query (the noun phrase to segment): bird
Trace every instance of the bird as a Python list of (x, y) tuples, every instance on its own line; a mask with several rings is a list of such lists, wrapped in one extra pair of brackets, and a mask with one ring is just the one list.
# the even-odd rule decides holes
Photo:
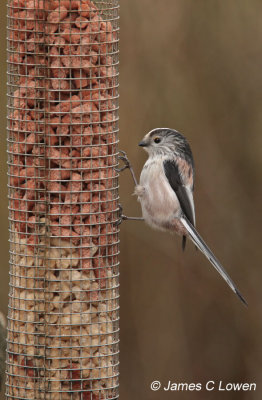
[(141, 205), (143, 220), (154, 229), (176, 233), (182, 237), (182, 248), (185, 249), (187, 238), (190, 238), (195, 245), (207, 258), (233, 291), (246, 306), (248, 304), (224, 268), (218, 260), (197, 231), (196, 226), (195, 209), (193, 195), (194, 188), (195, 170), (193, 155), (189, 144), (184, 135), (174, 129), (166, 128), (155, 128), (146, 134), (139, 144), (148, 154), (148, 158), (143, 167), (141, 172), (140, 179), (135, 188), (135, 192)]

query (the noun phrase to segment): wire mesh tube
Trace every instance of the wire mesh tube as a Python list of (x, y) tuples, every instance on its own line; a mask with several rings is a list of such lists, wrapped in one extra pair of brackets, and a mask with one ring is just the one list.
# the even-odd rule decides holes
[(8, 399), (74, 399), (93, 400), (118, 398), (119, 273), (118, 268), (119, 240), (116, 223), (118, 216), (118, 176), (114, 168), (117, 164), (118, 140), (118, 0), (91, 1), (87, 0), (8, 0), (8, 158), (10, 237), (10, 285), (8, 322), (6, 395)]

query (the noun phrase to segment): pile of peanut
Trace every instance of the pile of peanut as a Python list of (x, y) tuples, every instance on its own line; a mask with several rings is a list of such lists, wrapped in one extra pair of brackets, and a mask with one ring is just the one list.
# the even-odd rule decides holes
[[(116, 222), (118, 218), (117, 163), (117, 53), (117, 33), (113, 16), (109, 22), (108, 11), (115, 2), (110, 0), (95, 4), (88, 0), (9, 0), (9, 110), (8, 121), (10, 235), (11, 255), (7, 374), (7, 396), (19, 399), (81, 399), (85, 400), (112, 399), (117, 397), (118, 375), (118, 264), (119, 242)], [(107, 13), (98, 9), (100, 4), (107, 5)]]

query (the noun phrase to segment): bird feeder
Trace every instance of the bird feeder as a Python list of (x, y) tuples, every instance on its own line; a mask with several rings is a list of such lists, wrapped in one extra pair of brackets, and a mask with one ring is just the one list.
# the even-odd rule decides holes
[(94, 400), (118, 398), (119, 331), (119, 268), (118, 191), (118, 175), (115, 169), (118, 163), (118, 64), (119, 0), (8, 0), (8, 175), (10, 250), (10, 283), (8, 321), (6, 399), (59, 400), (75, 399)]

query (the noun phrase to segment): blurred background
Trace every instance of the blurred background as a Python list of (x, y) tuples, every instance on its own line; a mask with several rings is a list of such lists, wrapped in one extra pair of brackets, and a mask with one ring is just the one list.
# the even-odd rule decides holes
[[(261, 208), (262, 112), (262, 26), (261, 22), (262, 4), (260, 0), (247, 1), (219, 0), (121, 0), (120, 135), (120, 148), (127, 152), (138, 177), (147, 155), (137, 145), (146, 132), (154, 128), (163, 126), (177, 129), (187, 136), (193, 150), (196, 168), (195, 197), (197, 228), (226, 268), (249, 303), (246, 309), (213, 269), (203, 255), (189, 242), (185, 252), (181, 252), (181, 238), (152, 230), (141, 222), (123, 222), (121, 233), (121, 363), (120, 396), (121, 400), (204, 399), (259, 400), (262, 395), (262, 304), (261, 234)], [(0, 137), (1, 187), (0, 197), (1, 241), (0, 309), (6, 313), (8, 288), (8, 239), (6, 174), (5, 91), (5, 28), (6, 2), (1, 0), (0, 18), (1, 40), (0, 76), (2, 97), (0, 95), (2, 133)], [(169, 382), (205, 383), (209, 380), (228, 382), (256, 382), (256, 392), (176, 392), (150, 391), (150, 382), (158, 379), (164, 386)], [(130, 174), (126, 170), (121, 177), (121, 201), (126, 215), (141, 215), (140, 207), (132, 193), (134, 189)]]

